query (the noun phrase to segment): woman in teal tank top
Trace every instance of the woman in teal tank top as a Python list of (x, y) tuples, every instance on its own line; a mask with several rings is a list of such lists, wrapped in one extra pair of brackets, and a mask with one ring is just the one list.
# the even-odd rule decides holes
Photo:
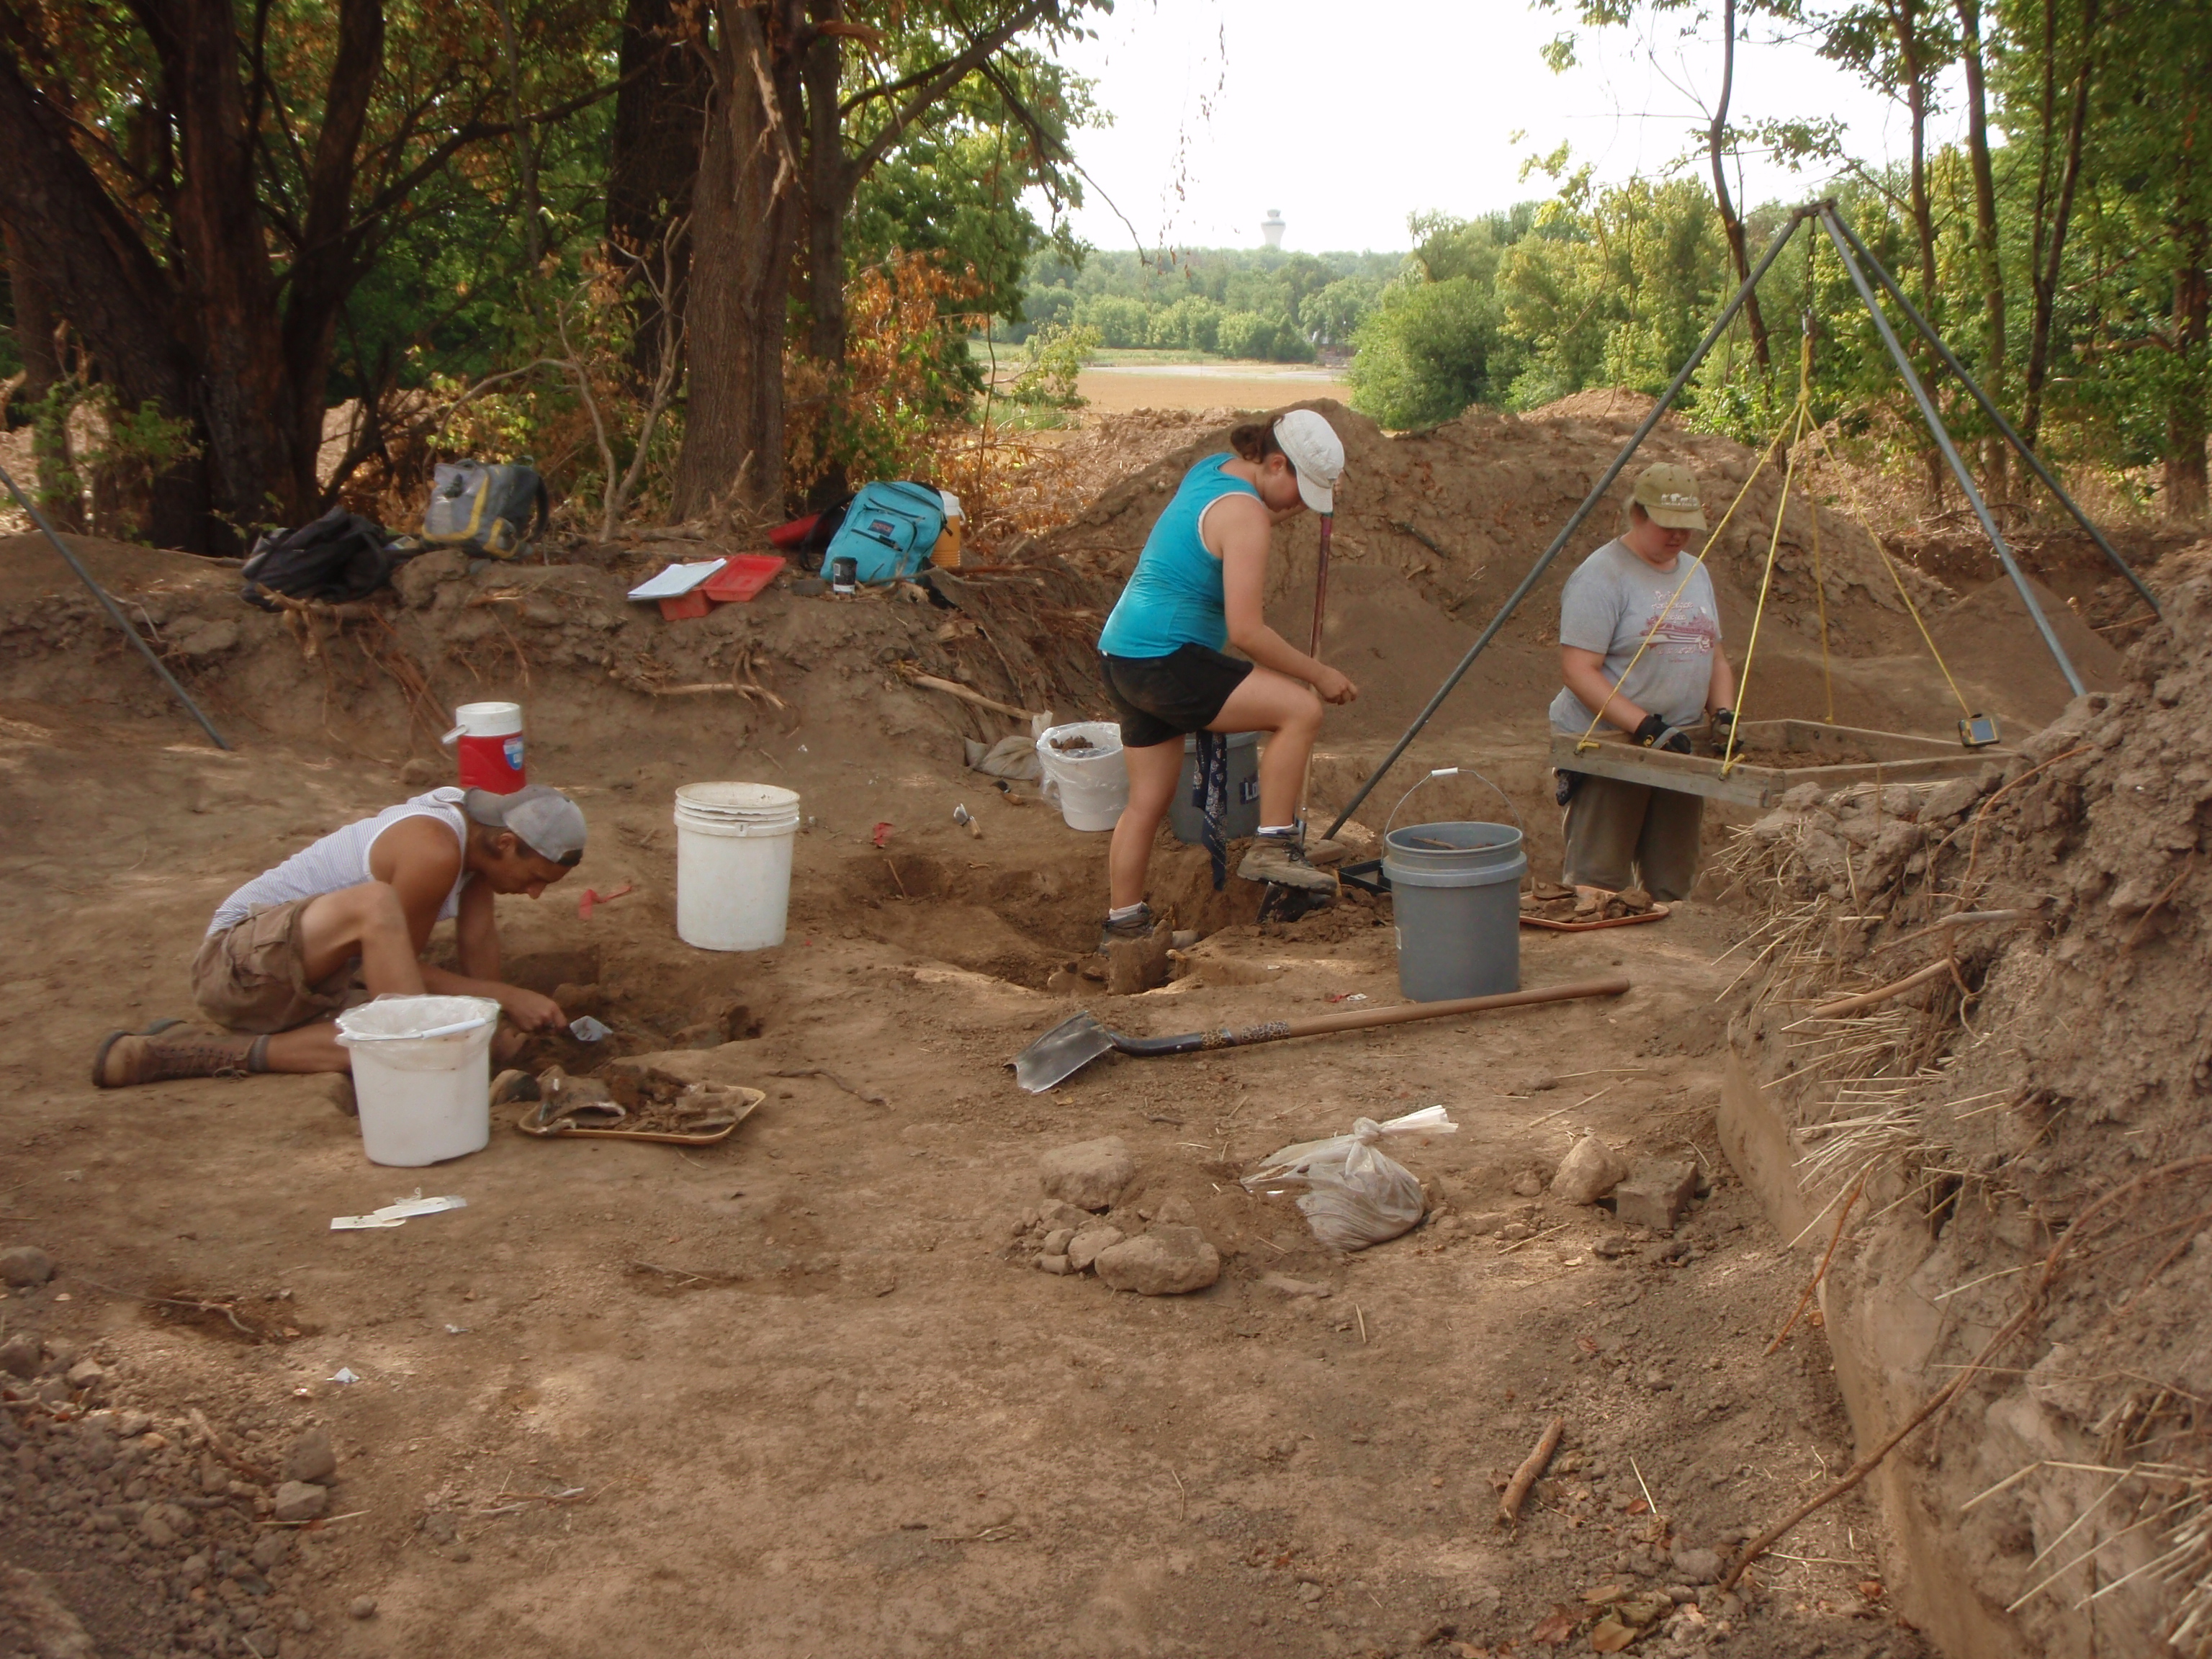
[(1293, 647), (1263, 620), (1266, 569), (1273, 526), (1307, 507), (1328, 514), (1345, 459), (1340, 441), (1319, 413), (1298, 409), (1270, 423), (1240, 424), (1229, 434), (1233, 453), (1212, 456), (1193, 466), (1153, 530), (1098, 641), (1106, 688), (1120, 714), (1130, 799), (1115, 830), (1109, 856), (1111, 903), (1100, 947), (1149, 936), (1154, 921), (1144, 901), (1151, 848), (1183, 774), (1183, 738), (1194, 732), (1270, 732), (1259, 769), (1261, 831), (1237, 873), (1250, 879), (1334, 889), (1334, 878), (1306, 863), (1296, 821), (1297, 799), (1326, 703), (1349, 703), (1358, 694), (1348, 677)]

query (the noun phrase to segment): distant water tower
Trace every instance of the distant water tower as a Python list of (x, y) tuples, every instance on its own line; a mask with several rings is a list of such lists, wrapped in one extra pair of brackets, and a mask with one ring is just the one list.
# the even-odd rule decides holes
[(1267, 210), (1267, 216), (1260, 226), (1265, 244), (1269, 248), (1278, 248), (1281, 246), (1287, 226), (1279, 209), (1271, 208)]

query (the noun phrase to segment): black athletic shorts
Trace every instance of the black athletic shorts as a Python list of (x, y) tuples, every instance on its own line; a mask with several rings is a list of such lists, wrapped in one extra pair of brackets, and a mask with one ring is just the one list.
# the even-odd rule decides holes
[(1121, 740), (1126, 748), (1152, 747), (1209, 727), (1230, 696), (1254, 667), (1252, 664), (1193, 642), (1158, 658), (1129, 658), (1101, 653), (1103, 676), (1109, 696), (1121, 715)]

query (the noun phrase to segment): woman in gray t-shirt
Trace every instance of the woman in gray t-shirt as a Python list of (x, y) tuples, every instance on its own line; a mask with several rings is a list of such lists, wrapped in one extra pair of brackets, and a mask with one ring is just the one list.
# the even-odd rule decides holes
[[(1707, 529), (1694, 477), (1686, 466), (1661, 463), (1645, 469), (1635, 483), (1625, 534), (1592, 553), (1570, 578), (1563, 592), (1560, 635), (1564, 686), (1549, 709), (1553, 729), (1577, 737), (1618, 729), (1641, 744), (1687, 753), (1692, 746), (1686, 730), (1703, 725), (1708, 708), (1721, 736), (1733, 722), (1734, 676), (1723, 651), (1717, 605), (1707, 570), (1682, 558), (1691, 534)], [(1563, 770), (1560, 797), (1567, 807), (1564, 881), (1618, 890), (1639, 884), (1656, 899), (1686, 898), (1697, 875), (1702, 821), (1701, 797)]]

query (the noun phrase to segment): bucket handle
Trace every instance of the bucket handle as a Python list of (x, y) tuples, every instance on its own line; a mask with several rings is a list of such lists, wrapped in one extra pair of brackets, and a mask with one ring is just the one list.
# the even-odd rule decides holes
[(1386, 822), (1383, 837), (1386, 846), (1391, 827), (1399, 811), (1413, 793), (1428, 781), (1435, 779), (1458, 775), (1463, 770), (1499, 795), (1526, 843), (1528, 837), (1525, 826), (1509, 796), (1485, 775), (1471, 767), (1453, 766), (1432, 769), (1415, 782), (1400, 799)]
[(480, 1016), (471, 1019), (422, 1030), (401, 1033), (345, 1033), (349, 1042), (354, 1043), (386, 1041), (415, 1041), (461, 1034), (478, 1029), (492, 1022), (486, 1018)]
[(442, 735), (439, 740), (441, 746), (450, 747), (455, 744), (460, 738), (465, 734), (466, 727), (462, 725), (457, 725)]

